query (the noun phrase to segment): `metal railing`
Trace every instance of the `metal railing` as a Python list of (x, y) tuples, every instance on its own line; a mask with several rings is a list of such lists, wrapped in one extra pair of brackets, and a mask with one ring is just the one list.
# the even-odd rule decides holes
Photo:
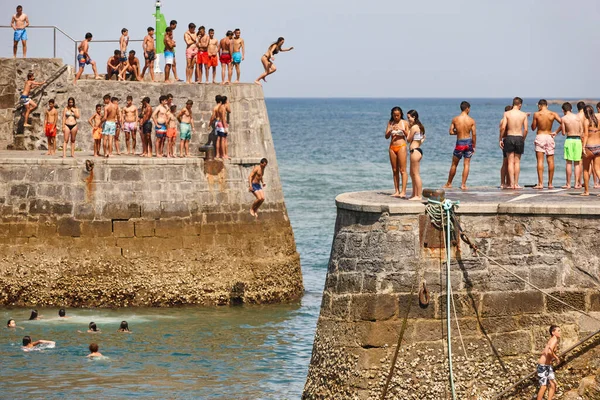
[[(74, 66), (76, 70), (78, 67), (78, 62), (77, 58), (78, 52), (78, 47), (81, 42), (73, 38), (57, 26), (44, 26), (30, 25), (26, 29), (53, 29), (53, 58), (57, 58), (57, 32), (61, 34), (72, 43), (74, 51), (73, 60)], [(119, 40), (98, 40), (94, 39), (92, 43), (119, 43)], [(130, 39), (128, 43), (143, 42), (143, 39)], [(0, 25), (0, 29), (13, 29), (12, 26)]]

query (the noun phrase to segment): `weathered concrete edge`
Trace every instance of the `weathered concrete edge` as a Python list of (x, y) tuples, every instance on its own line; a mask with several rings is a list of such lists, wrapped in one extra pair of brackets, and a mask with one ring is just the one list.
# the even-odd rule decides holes
[[(81, 166), (85, 164), (85, 160), (89, 159), (100, 165), (139, 165), (143, 164), (148, 165), (185, 165), (189, 164), (196, 165), (200, 165), (204, 163), (204, 159), (198, 157), (184, 158), (136, 158), (132, 157), (122, 158), (102, 158), (94, 157), (91, 155), (81, 154), (76, 158), (49, 158), (45, 159), (35, 158), (0, 158), (0, 165), (20, 165), (24, 164), (45, 165), (66, 165)], [(222, 163), (236, 165), (256, 165), (260, 163), (261, 158), (257, 157), (244, 157), (240, 158), (231, 158), (227, 160), (221, 160)]]
[[(491, 203), (493, 202), (466, 202), (460, 203), (456, 214), (523, 214), (572, 216), (573, 215), (600, 215), (600, 205), (574, 204), (567, 204), (556, 201), (544, 204), (539, 204), (523, 202), (519, 203), (505, 202)], [(352, 192), (338, 195), (335, 200), (337, 208), (346, 210), (370, 213), (378, 213), (387, 212), (392, 215), (411, 214), (422, 214), (425, 210), (425, 204), (418, 202), (406, 201), (398, 200), (399, 204), (386, 204), (362, 201), (351, 196), (361, 192)]]

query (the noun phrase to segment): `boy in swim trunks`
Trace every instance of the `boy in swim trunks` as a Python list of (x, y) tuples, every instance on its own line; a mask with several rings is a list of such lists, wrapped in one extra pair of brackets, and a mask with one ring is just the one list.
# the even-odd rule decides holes
[(104, 110), (103, 125), (103, 129), (102, 133), (103, 137), (103, 142), (104, 156), (108, 158), (112, 155), (113, 140), (116, 134), (117, 124), (119, 121), (120, 116), (118, 104), (118, 98), (112, 96), (110, 104), (106, 105)]
[(207, 70), (207, 83), (208, 79), (209, 69), (213, 68), (212, 69), (212, 83), (215, 84), (216, 82), (216, 75), (218, 63), (218, 55), (219, 41), (214, 38), (214, 29), (210, 28), (209, 31), (208, 54), (208, 62), (206, 66)]
[(94, 157), (100, 156), (101, 143), (102, 139), (102, 123), (103, 119), (102, 110), (102, 104), (97, 104), (95, 108), (96, 112), (88, 121), (92, 129), (92, 134), (94, 142)]
[[(197, 68), (196, 81), (201, 84), (202, 82), (204, 71), (206, 71), (206, 82), (207, 84), (209, 79), (208, 76), (209, 72), (208, 63), (208, 48), (210, 37), (206, 35), (204, 26), (200, 26), (198, 31), (197, 40), (198, 51), (197, 58)], [(199, 74), (199, 80), (197, 79)]]
[(79, 67), (79, 69), (76, 75), (73, 83), (76, 84), (77, 80), (80, 78), (84, 71), (86, 65), (90, 65), (91, 64), (96, 80), (101, 80), (102, 78), (98, 75), (96, 67), (96, 62), (92, 60), (88, 53), (89, 51), (89, 44), (91, 41), (93, 36), (89, 31), (85, 36), (85, 40), (80, 43), (78, 47), (78, 54), (77, 58)]
[(462, 191), (467, 189), (466, 183), (469, 173), (470, 165), (470, 161), (475, 151), (476, 145), (476, 124), (474, 119), (469, 116), (470, 110), (470, 104), (464, 100), (460, 105), (461, 114), (453, 118), (449, 130), (449, 135), (457, 135), (457, 140), (453, 154), (452, 162), (447, 183), (442, 187), (447, 188), (451, 188), (453, 179), (460, 161), (464, 156), (464, 162), (461, 187)]
[(189, 149), (189, 143), (191, 139), (191, 133), (196, 131), (195, 130), (192, 111), (193, 102), (192, 100), (188, 100), (185, 107), (178, 114), (177, 118), (180, 122), (180, 153), (179, 157), (188, 157), (190, 156)]
[(548, 110), (548, 105), (546, 99), (540, 99), (538, 103), (538, 112), (534, 113), (531, 129), (537, 131), (536, 138), (534, 142), (537, 160), (537, 166), (538, 182), (534, 189), (543, 189), (543, 172), (544, 168), (543, 163), (545, 154), (548, 167), (548, 189), (553, 189), (554, 162), (555, 144), (554, 138), (558, 132), (552, 131), (553, 121), (557, 121), (560, 128), (561, 119), (557, 113)]
[(174, 151), (175, 145), (175, 139), (177, 135), (177, 119), (175, 115), (177, 106), (175, 105), (171, 105), (167, 114), (167, 157), (170, 158), (175, 157)]
[(192, 83), (191, 79), (193, 75), (195, 66), (197, 51), (197, 36), (195, 32), (196, 25), (193, 22), (188, 25), (189, 30), (184, 33), (184, 40), (187, 46), (186, 51), (186, 83)]
[[(175, 54), (175, 47), (173, 47), (173, 59), (172, 70), (175, 82), (181, 82), (183, 81), (178, 78), (177, 67), (177, 66)], [(171, 38), (173, 38), (174, 32), (177, 27), (177, 23), (178, 24), (176, 20), (171, 20), (169, 24), (169, 28), (171, 29)]]
[(133, 104), (133, 98), (130, 94), (127, 98), (127, 103), (125, 108), (123, 108), (122, 114), (123, 126), (123, 130), (125, 134), (127, 153), (125, 154), (135, 154), (136, 141), (138, 108)]
[(515, 97), (512, 104), (513, 106), (511, 110), (505, 113), (502, 121), (501, 130), (506, 131), (506, 135), (500, 145), (501, 148), (506, 151), (508, 159), (508, 169), (507, 169), (510, 185), (510, 189), (521, 189), (518, 183), (520, 172), (520, 161), (521, 157), (524, 152), (524, 145), (528, 130), (528, 116), (526, 112), (521, 111), (522, 103), (522, 98)]
[(29, 20), (27, 15), (22, 12), (23, 9), (21, 5), (18, 5), (16, 9), (16, 14), (13, 15), (11, 21), (11, 26), (14, 31), (13, 40), (14, 38), (13, 51), (13, 56), (15, 59), (17, 55), (18, 41), (22, 41), (23, 58), (26, 58), (27, 48), (27, 38), (28, 40), (26, 29), (29, 24)]
[(252, 205), (250, 210), (250, 214), (256, 218), (258, 218), (258, 210), (265, 200), (265, 197), (263, 189), (266, 185), (264, 182), (264, 171), (268, 163), (267, 158), (262, 158), (259, 165), (254, 167), (249, 176), (248, 179), (249, 186), (248, 187), (250, 192), (254, 195), (256, 199)]
[(156, 134), (156, 157), (164, 157), (164, 144), (166, 136), (167, 130), (167, 114), (169, 110), (167, 107), (167, 97), (163, 95), (159, 99), (159, 105), (155, 109), (152, 115), (152, 119), (154, 123)]
[(142, 101), (142, 105), (139, 116), (139, 123), (141, 134), (142, 143), (143, 149), (141, 157), (152, 157), (152, 141), (151, 137), (152, 131), (152, 123), (151, 119), (152, 115), (152, 109), (150, 105), (150, 97), (144, 97)]
[(170, 84), (170, 74), (172, 67), (174, 63), (175, 55), (174, 53), (176, 44), (173, 38), (173, 33), (171, 28), (167, 27), (165, 32), (164, 41), (165, 51), (164, 49), (165, 65), (165, 82)]
[[(220, 40), (218, 51), (219, 51), (219, 59), (221, 63), (221, 68), (222, 84), (229, 84), (231, 80), (233, 70), (231, 68), (231, 51), (233, 32), (229, 30), (226, 33), (226, 37)], [(226, 69), (228, 80), (225, 79)]]
[(245, 59), (245, 46), (244, 39), (240, 38), (241, 32), (238, 27), (234, 32), (234, 37), (232, 41), (232, 61), (236, 71), (236, 79), (233, 83), (239, 83), (240, 79), (240, 66), (241, 62)]
[(119, 80), (124, 80), (125, 71), (127, 59), (127, 49), (129, 40), (128, 31), (126, 28), (123, 28), (121, 32), (122, 34), (119, 41), (120, 45), (121, 58), (120, 59), (120, 75), (123, 78)]
[(552, 324), (549, 329), (550, 337), (538, 361), (537, 369), (536, 370), (540, 387), (537, 397), (537, 400), (542, 400), (545, 393), (548, 388), (548, 400), (552, 400), (556, 391), (556, 380), (552, 364), (555, 360), (558, 364), (560, 360), (557, 354), (557, 348), (561, 335), (561, 331), (559, 327)]
[(140, 64), (139, 59), (135, 56), (136, 52), (133, 50), (129, 51), (127, 60), (121, 73), (121, 80), (127, 80), (127, 75), (129, 74), (131, 80), (141, 81), (142, 79), (140, 75)]
[(37, 87), (44, 85), (47, 82), (36, 82), (32, 71), (27, 74), (27, 79), (24, 85), (24, 88), (21, 93), (20, 98), (20, 104), (25, 108), (24, 122), (23, 127), (29, 127), (33, 126), (29, 123), (29, 116), (32, 111), (37, 108), (37, 104), (30, 98), (30, 94), (31, 90)]
[(122, 80), (120, 74), (119, 76), (119, 72), (121, 61), (121, 54), (120, 50), (114, 50), (114, 55), (107, 60), (107, 69), (106, 80), (110, 80), (113, 75), (117, 76), (118, 80)]
[(574, 167), (575, 183), (575, 189), (582, 188), (580, 183), (582, 172), (582, 167), (581, 162), (583, 149), (581, 137), (583, 133), (581, 120), (578, 116), (572, 113), (572, 105), (566, 101), (562, 106), (564, 116), (561, 120), (562, 135), (567, 135), (564, 146), (564, 158), (566, 161), (566, 185), (562, 186), (563, 189), (570, 189), (571, 187), (572, 163)]
[(47, 138), (48, 142), (48, 150), (47, 155), (54, 155), (56, 150), (56, 137), (57, 129), (56, 125), (58, 120), (58, 113), (55, 107), (55, 100), (51, 98), (48, 102), (48, 107), (45, 112), (44, 124), (45, 130), (45, 134)]
[(144, 38), (143, 42), (144, 56), (145, 60), (145, 64), (140, 75), (141, 80), (143, 80), (145, 75), (146, 70), (149, 68), (151, 80), (153, 82), (155, 82), (154, 69), (154, 62), (156, 58), (156, 54), (155, 41), (154, 35), (155, 31), (151, 26), (147, 28), (148, 35)]

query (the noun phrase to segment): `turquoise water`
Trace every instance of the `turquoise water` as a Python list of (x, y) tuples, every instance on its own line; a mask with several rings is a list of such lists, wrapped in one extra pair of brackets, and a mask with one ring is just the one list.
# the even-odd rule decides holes
[[(298, 304), (277, 306), (251, 307), (99, 310), (67, 310), (74, 318), (58, 321), (56, 308), (39, 310), (48, 319), (28, 322), (29, 311), (22, 309), (0, 309), (4, 324), (12, 317), (23, 330), (0, 329), (0, 398), (123, 397), (175, 398), (295, 399), (300, 397), (308, 368), (335, 220), (334, 196), (343, 192), (376, 189), (393, 190), (386, 141), (383, 136), (390, 109), (398, 104), (406, 111), (413, 108), (419, 112), (427, 133), (421, 170), (425, 187), (437, 187), (445, 183), (455, 140), (447, 134), (451, 118), (458, 113), (460, 100), (404, 99), (270, 99), (267, 103), (286, 201), (302, 263), (306, 294)], [(472, 105), (471, 115), (476, 119), (478, 128), (478, 145), (472, 163), (469, 186), (498, 185), (502, 156), (497, 146), (498, 124), (508, 100), (469, 100)], [(522, 164), (521, 184), (534, 184), (536, 180), (533, 134), (529, 136)], [(23, 334), (31, 335), (33, 339), (56, 340), (55, 349), (25, 353), (19, 348)], [(564, 184), (564, 164), (561, 157), (563, 138), (558, 136), (555, 186)], [(87, 346), (93, 341), (99, 343), (101, 352), (109, 359), (92, 361), (86, 360)], [(79, 334), (77, 330), (85, 331), (90, 321), (95, 321), (103, 332), (99, 334)], [(127, 320), (133, 334), (120, 334), (115, 332), (121, 320)], [(525, 101), (524, 111), (534, 112), (537, 99)], [(454, 183), (460, 185), (460, 168)]]

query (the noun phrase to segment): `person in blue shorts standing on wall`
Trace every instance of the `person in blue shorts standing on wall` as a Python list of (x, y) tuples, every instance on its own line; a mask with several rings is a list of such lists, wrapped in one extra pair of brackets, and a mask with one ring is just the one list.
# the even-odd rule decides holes
[(23, 54), (23, 58), (26, 58), (27, 48), (27, 34), (26, 27), (29, 26), (29, 20), (27, 15), (23, 13), (23, 9), (21, 5), (18, 5), (16, 9), (16, 14), (14, 14), (11, 20), (11, 26), (14, 31), (13, 57), (16, 58), (17, 54), (18, 42), (21, 41), (22, 43)]

